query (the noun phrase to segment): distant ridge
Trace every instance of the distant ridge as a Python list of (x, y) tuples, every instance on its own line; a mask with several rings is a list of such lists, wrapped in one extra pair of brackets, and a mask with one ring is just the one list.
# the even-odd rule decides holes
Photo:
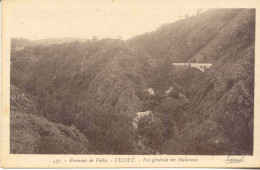
[(83, 42), (87, 40), (83, 38), (49, 38), (47, 39), (42, 39), (34, 40), (30, 41), (34, 44), (38, 44), (36, 45), (40, 44), (43, 45), (54, 44), (58, 44), (70, 42), (76, 41)]

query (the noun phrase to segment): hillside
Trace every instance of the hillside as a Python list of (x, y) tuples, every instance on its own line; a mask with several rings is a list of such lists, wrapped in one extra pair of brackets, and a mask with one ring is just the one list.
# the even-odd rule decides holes
[[(19, 103), (11, 102), (12, 108), (20, 108), (11, 110), (11, 116), (21, 116), (20, 123), (26, 125), (24, 131), (36, 141), (36, 134), (27, 131), (43, 126), (40, 122), (51, 127), (49, 130), (51, 134), (56, 134), (60, 138), (69, 138), (60, 131), (65, 128), (73, 134), (75, 130), (85, 137), (78, 141), (84, 147), (84, 141), (88, 139), (88, 153), (102, 154), (171, 154), (238, 155), (251, 155), (253, 150), (254, 91), (255, 11), (251, 9), (212, 9), (194, 16), (168, 24), (162, 26), (156, 31), (137, 36), (125, 41), (110, 39), (68, 42), (55, 44), (45, 44), (29, 45), (18, 50), (16, 40), (12, 41), (11, 62), (11, 80), (12, 88), (29, 95), (30, 99), (25, 99)], [(173, 66), (172, 62), (193, 62), (212, 63), (212, 67), (203, 72), (196, 68), (181, 66)], [(136, 116), (136, 112), (145, 112), (150, 110), (152, 114), (141, 117), (134, 129), (131, 122)], [(12, 119), (11, 124), (19, 124), (18, 119)], [(28, 121), (36, 122), (36, 127), (27, 124)], [(154, 95), (147, 92), (150, 87), (154, 90)], [(164, 93), (171, 88), (168, 94)], [(20, 129), (16, 129), (17, 134)]]
[(30, 96), (30, 95), (14, 86), (11, 86), (11, 123), (10, 127), (11, 145), (10, 152), (17, 154), (57, 154), (85, 154), (89, 153), (88, 148), (88, 140), (74, 127), (70, 127), (59, 124), (52, 123), (42, 116), (36, 114), (37, 111), (35, 107), (35, 97)]
[[(235, 9), (231, 10), (219, 9), (208, 11), (193, 17), (162, 26), (159, 30), (132, 38), (126, 43), (146, 52), (156, 60), (163, 61), (162, 57), (169, 61), (180, 62), (208, 62), (213, 63), (212, 68), (204, 73), (199, 75), (194, 73), (194, 77), (189, 75), (190, 80), (183, 81), (177, 80), (184, 88), (184, 92), (190, 98), (190, 106), (184, 109), (189, 119), (185, 122), (180, 136), (176, 135), (165, 147), (165, 152), (169, 153), (186, 154), (252, 154), (253, 138), (254, 89), (254, 62), (255, 18), (255, 11), (248, 9)], [(175, 67), (171, 74), (175, 76), (179, 74), (179, 68)], [(157, 67), (161, 68), (166, 65), (161, 62), (154, 62), (159, 63)], [(179, 89), (178, 85), (174, 84), (173, 88)], [(188, 77), (182, 74), (182, 80)]]
[[(109, 39), (99, 40), (101, 41), (83, 43), (75, 42), (61, 45), (28, 47), (23, 50), (14, 53), (12, 59), (12, 68), (11, 73), (14, 77), (12, 80), (13, 84), (18, 84), (23, 86), (28, 90), (40, 95), (44, 90), (48, 90), (48, 94), (57, 97), (61, 97), (59, 92), (64, 92), (65, 88), (68, 93), (75, 97), (96, 103), (113, 106), (115, 108), (120, 112), (128, 112), (128, 110), (137, 111), (140, 100), (136, 95), (146, 90), (146, 83), (149, 76), (149, 70), (152, 70), (147, 56), (134, 50), (127, 48), (122, 41)], [(35, 72), (30, 71), (35, 69)]]
[[(252, 32), (250, 32), (250, 28), (254, 26), (254, 18), (253, 20), (254, 14), (253, 10), (243, 9), (212, 9), (195, 16), (192, 16), (186, 19), (179, 20), (173, 23), (162, 25), (157, 31), (151, 32), (131, 38), (127, 42), (128, 45), (142, 50), (151, 55), (154, 59), (162, 60), (162, 58), (169, 57), (172, 62), (202, 62), (200, 63), (214, 62), (226, 51), (226, 47), (230, 42), (234, 36), (234, 32), (238, 29), (242, 30), (250, 34), (251, 40), (252, 41)], [(253, 18), (250, 20), (245, 20), (248, 18)], [(237, 33), (243, 35), (241, 31)]]
[[(74, 125), (90, 139), (90, 143), (97, 146), (92, 147), (110, 147), (105, 138), (107, 133), (120, 130), (117, 135), (125, 135), (121, 134), (126, 127), (131, 131), (131, 120), (135, 112), (141, 110), (142, 98), (146, 93), (147, 88), (146, 84), (151, 68), (149, 61), (144, 53), (126, 47), (125, 43), (119, 40), (107, 39), (97, 41), (80, 43), (76, 42), (45, 46), (31, 46), (19, 51), (12, 52), (11, 76), (12, 78), (11, 83), (29, 92), (38, 97), (37, 107), (38, 113), (42, 115), (50, 121), (64, 124), (68, 126)], [(120, 143), (115, 149), (120, 150)], [(111, 142), (118, 139), (114, 138)], [(127, 152), (121, 149), (121, 152)]]

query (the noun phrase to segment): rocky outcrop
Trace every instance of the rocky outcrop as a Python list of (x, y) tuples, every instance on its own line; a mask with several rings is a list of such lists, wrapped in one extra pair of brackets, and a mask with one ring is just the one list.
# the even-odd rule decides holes
[(154, 95), (154, 91), (151, 87), (150, 89), (149, 87), (148, 92), (150, 95)]
[(169, 95), (169, 92), (170, 94), (173, 90), (173, 87), (171, 86), (166, 92), (165, 90), (165, 94), (168, 95)]

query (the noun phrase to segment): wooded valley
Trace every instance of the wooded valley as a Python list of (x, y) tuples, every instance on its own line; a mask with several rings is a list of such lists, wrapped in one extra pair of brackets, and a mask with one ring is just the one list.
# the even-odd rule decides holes
[[(161, 26), (157, 30), (133, 37), (125, 41), (118, 39), (56, 39), (40, 40), (36, 42), (20, 38), (12, 38), (11, 43), (11, 104), (11, 153), (29, 154), (109, 154), (140, 155), (158, 154), (181, 155), (253, 155), (254, 95), (255, 43), (255, 9), (211, 9), (202, 13)], [(212, 66), (204, 71), (188, 66), (176, 66), (171, 63), (212, 63)], [(140, 116), (137, 123), (137, 129), (132, 125), (137, 113), (149, 111), (149, 115)], [(149, 93), (148, 88), (154, 89), (154, 94)]]

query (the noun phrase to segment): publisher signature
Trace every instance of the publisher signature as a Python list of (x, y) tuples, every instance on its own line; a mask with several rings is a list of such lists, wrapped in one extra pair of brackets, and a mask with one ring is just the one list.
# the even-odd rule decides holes
[(229, 157), (225, 160), (226, 164), (236, 163), (240, 163), (244, 161), (244, 157), (238, 157), (240, 158), (234, 157), (227, 156)]

